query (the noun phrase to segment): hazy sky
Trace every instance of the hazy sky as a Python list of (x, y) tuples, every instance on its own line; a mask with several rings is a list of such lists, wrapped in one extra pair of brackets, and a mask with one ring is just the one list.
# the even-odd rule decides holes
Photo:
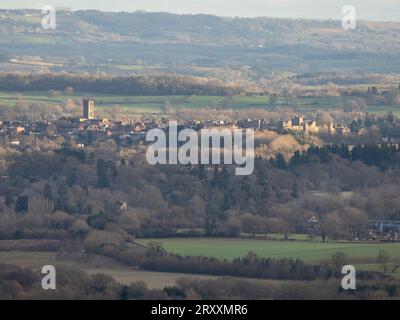
[(383, 20), (400, 21), (400, 0), (110, 0), (10, 0), (0, 0), (0, 8), (40, 8), (44, 5), (49, 5), (70, 7), (74, 10), (83, 9), (96, 9), (106, 11), (134, 11), (138, 10), (155, 11), (164, 11), (178, 13), (202, 13), (213, 14), (223, 16), (242, 16), (251, 17), (258, 16), (281, 17), (289, 17), (294, 18), (299, 17), (327, 19), (325, 18), (339, 19), (342, 17), (341, 12), (342, 5), (352, 5), (356, 7), (357, 13), (359, 19), (373, 20)]

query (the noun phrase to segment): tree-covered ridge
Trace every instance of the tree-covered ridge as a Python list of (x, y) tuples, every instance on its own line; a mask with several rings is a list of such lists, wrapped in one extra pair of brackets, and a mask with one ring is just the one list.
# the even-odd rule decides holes
[(44, 152), (30, 151), (19, 152), (3, 149), (2, 162), (0, 232), (0, 237), (4, 239), (30, 238), (35, 239), (53, 239), (97, 237), (94, 231), (109, 232), (120, 240), (144, 236), (159, 236), (176, 235), (179, 229), (202, 230), (209, 235), (239, 236), (241, 232), (256, 234), (310, 232), (304, 229), (304, 223), (313, 216), (317, 216), (320, 223), (311, 233), (315, 236), (320, 235), (324, 239), (348, 239), (365, 237), (368, 219), (399, 219), (400, 205), (396, 199), (399, 189), (397, 181), (399, 149), (388, 146), (356, 146), (350, 151), (348, 147), (336, 146), (316, 147), (302, 153), (296, 152), (289, 162), (280, 154), (271, 160), (256, 158), (254, 175), (246, 177), (235, 176), (233, 166), (150, 166), (146, 162), (140, 148), (130, 154), (109, 141), (89, 150), (76, 149), (67, 144), (57, 150)]
[[(399, 46), (396, 38), (400, 28), (398, 23), (384, 23), (360, 21), (357, 25), (357, 32), (348, 32), (342, 29), (341, 21), (326, 20), (259, 18), (231, 18), (206, 15), (179, 15), (166, 13), (126, 12), (115, 13), (95, 11), (57, 12), (57, 30), (49, 33), (40, 31), (41, 11), (1, 10), (0, 33), (4, 41), (0, 53), (6, 62), (8, 57), (37, 56), (63, 63), (61, 69), (97, 67), (117, 63), (145, 66), (169, 66), (173, 68), (180, 66), (219, 67), (228, 65), (233, 67), (250, 66), (257, 71), (267, 70), (272, 71), (307, 72), (332, 70), (332, 66), (340, 70), (386, 71), (391, 72), (397, 71)], [(90, 63), (86, 65), (82, 65), (82, 57)], [(71, 61), (75, 62), (73, 66), (68, 65)]]

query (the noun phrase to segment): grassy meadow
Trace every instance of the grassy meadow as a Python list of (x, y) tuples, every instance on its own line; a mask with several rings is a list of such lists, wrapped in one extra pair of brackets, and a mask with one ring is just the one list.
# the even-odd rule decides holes
[[(76, 93), (68, 95), (49, 96), (48, 92), (0, 92), (0, 105), (14, 105), (19, 102), (30, 103), (45, 103), (51, 105), (56, 105), (65, 104), (68, 99), (73, 100), (87, 96), (94, 97), (96, 102), (96, 108), (105, 110), (113, 108), (116, 105), (124, 109), (130, 109), (136, 113), (151, 114), (161, 114), (164, 108), (167, 103), (176, 109), (198, 109), (224, 105), (228, 108), (236, 110), (241, 110), (253, 108), (273, 111), (279, 108), (290, 108), (297, 112), (314, 112), (318, 110), (328, 109), (334, 109), (346, 98), (334, 97), (309, 98), (305, 97), (287, 99), (283, 98), (278, 98), (272, 105), (268, 96), (234, 96), (230, 102), (226, 105), (226, 97), (220, 96), (181, 96), (177, 95), (171, 96), (127, 96), (100, 94), (82, 93)], [(400, 107), (392, 106), (369, 106), (365, 111), (372, 113), (383, 113), (392, 112), (400, 115)]]
[[(229, 103), (225, 103), (226, 97), (220, 96), (122, 96), (102, 94), (78, 93), (67, 95), (49, 96), (47, 92), (0, 92), (0, 104), (13, 105), (19, 102), (31, 103), (64, 104), (68, 99), (72, 100), (86, 96), (91, 96), (95, 98), (97, 108), (104, 109), (111, 108), (116, 105), (125, 108), (131, 108), (144, 113), (161, 113), (166, 103), (177, 109), (185, 108), (189, 109), (206, 108), (226, 104), (228, 108), (239, 110), (243, 109), (254, 108), (269, 110), (274, 110), (280, 107), (291, 108), (296, 111), (303, 112), (310, 112), (322, 109), (334, 109), (337, 104), (341, 102), (341, 98), (330, 97), (312, 98), (298, 98), (288, 99), (279, 98), (272, 106), (268, 96), (234, 96)], [(374, 107), (368, 107), (368, 111), (375, 112), (385, 112), (389, 111), (400, 112), (400, 108), (392, 107)]]
[(337, 252), (342, 252), (346, 254), (348, 258), (348, 262), (366, 270), (378, 270), (379, 266), (376, 262), (376, 258), (382, 249), (394, 257), (400, 258), (400, 243), (350, 242), (330, 242), (326, 243), (306, 241), (273, 241), (246, 239), (199, 238), (170, 238), (168, 239), (147, 239), (139, 240), (140, 243), (145, 244), (151, 241), (160, 242), (167, 251), (187, 255), (214, 257), (221, 259), (231, 260), (238, 257), (243, 257), (251, 250), (261, 257), (266, 257), (278, 259), (283, 258), (297, 258), (310, 263), (317, 263), (321, 260), (325, 259), (329, 259), (331, 255)]
[[(145, 245), (151, 242), (161, 242), (167, 251), (184, 255), (213, 257), (230, 260), (244, 256), (251, 250), (261, 257), (280, 258), (298, 258), (309, 263), (318, 263), (324, 259), (329, 259), (331, 255), (337, 252), (344, 252), (348, 258), (348, 263), (354, 265), (358, 270), (381, 271), (381, 266), (377, 263), (376, 258), (382, 249), (394, 257), (400, 258), (400, 243), (338, 242), (331, 242), (325, 243), (300, 240), (299, 236), (295, 236), (295, 240), (290, 241), (245, 239), (215, 238), (179, 238), (157, 239), (142, 239), (137, 241)], [(173, 286), (177, 279), (184, 278), (214, 279), (219, 277), (204, 275), (200, 275), (166, 272), (156, 272), (141, 270), (127, 266), (112, 259), (102, 256), (90, 254), (82, 254), (78, 253), (72, 254), (52, 252), (0, 252), (0, 263), (6, 263), (34, 269), (38, 271), (45, 265), (78, 269), (89, 274), (103, 273), (112, 277), (119, 283), (126, 284), (133, 282), (144, 281), (151, 288), (162, 288), (168, 286)], [(399, 272), (392, 276), (400, 277)], [(253, 280), (257, 281), (271, 281), (269, 280)]]

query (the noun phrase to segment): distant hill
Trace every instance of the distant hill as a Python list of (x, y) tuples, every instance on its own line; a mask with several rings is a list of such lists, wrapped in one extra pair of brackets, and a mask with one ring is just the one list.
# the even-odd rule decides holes
[[(138, 66), (177, 69), (187, 66), (194, 67), (248, 67), (259, 72), (284, 71), (304, 73), (322, 71), (357, 70), (373, 72), (400, 72), (400, 23), (358, 22), (357, 31), (343, 31), (340, 21), (326, 20), (299, 20), (268, 18), (226, 18), (207, 15), (179, 15), (167, 13), (112, 13), (96, 11), (57, 12), (57, 31), (44, 31), (40, 29), (41, 12), (31, 10), (0, 10), (0, 71), (8, 68), (7, 59), (28, 56), (47, 61), (62, 63), (62, 66), (55, 66), (54, 70), (90, 70), (101, 67), (103, 71), (116, 70), (116, 66), (123, 65)], [(137, 70), (131, 66), (133, 72)]]

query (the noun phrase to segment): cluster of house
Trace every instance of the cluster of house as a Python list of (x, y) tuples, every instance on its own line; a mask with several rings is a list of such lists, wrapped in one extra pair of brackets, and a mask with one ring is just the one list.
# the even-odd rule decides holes
[(130, 121), (114, 121), (107, 119), (92, 119), (62, 118), (54, 122), (56, 123), (58, 134), (65, 137), (69, 137), (74, 136), (86, 141), (103, 139), (108, 138), (118, 138), (122, 141), (127, 139), (131, 143), (138, 142), (145, 137), (145, 132), (158, 126), (157, 122), (150, 120), (137, 122), (129, 120)]
[[(365, 231), (361, 235), (358, 230), (353, 233), (355, 240), (385, 241), (400, 241), (400, 221), (396, 220), (368, 220), (368, 222)], [(304, 223), (302, 227), (302, 231), (309, 234), (314, 234), (318, 228), (320, 223), (318, 219), (314, 215)], [(347, 230), (350, 232), (353, 230)]]
[(369, 238), (375, 241), (400, 241), (400, 221), (392, 220), (369, 220), (368, 223), (368, 234)]
[[(95, 117), (95, 107), (93, 99), (83, 99), (82, 114), (82, 118), (63, 118), (50, 122), (41, 121), (37, 122), (7, 121), (0, 122), (0, 137), (9, 139), (11, 145), (18, 146), (19, 144), (18, 136), (22, 134), (25, 135), (49, 136), (49, 128), (54, 125), (57, 129), (55, 135), (66, 137), (76, 137), (84, 144), (94, 140), (109, 138), (117, 138), (122, 142), (126, 141), (130, 145), (138, 143), (145, 140), (146, 132), (155, 128), (167, 128), (168, 124), (166, 119), (158, 121), (151, 119), (141, 121), (100, 119)], [(333, 126), (333, 123), (320, 127), (314, 120), (308, 121), (302, 116), (293, 116), (289, 121), (281, 121), (277, 124), (264, 119), (247, 119), (235, 121), (217, 120), (211, 120), (201, 121), (193, 120), (187, 121), (179, 125), (180, 129), (187, 128), (198, 130), (203, 128), (220, 127), (225, 127), (261, 130), (273, 130), (282, 133), (302, 133), (309, 134), (321, 132), (325, 132), (345, 134), (349, 133), (350, 129), (342, 125)]]
[[(101, 119), (95, 118), (94, 105), (93, 100), (85, 99), (83, 103), (82, 118), (62, 118), (52, 121), (39, 121), (35, 122), (25, 121), (4, 121), (0, 122), (0, 138), (2, 142), (7, 141), (12, 146), (16, 147), (20, 145), (20, 136), (54, 137), (59, 136), (68, 138), (73, 137), (77, 138), (77, 141), (82, 141), (86, 142), (99, 139), (113, 137), (117, 137), (123, 141), (125, 139), (129, 140), (129, 143), (134, 143), (139, 141), (145, 137), (145, 132), (153, 128), (159, 127), (159, 123), (153, 120), (148, 120), (137, 122), (129, 120), (125, 121), (114, 121), (107, 119)], [(55, 132), (52, 128), (56, 128)]]
[(34, 136), (42, 136), (46, 135), (48, 127), (50, 126), (50, 122), (40, 121), (35, 122), (15, 121), (0, 121), (0, 136), (3, 142), (5, 140), (9, 141), (9, 144), (13, 146), (19, 146), (20, 142), (18, 138), (21, 134), (25, 135)]
[(313, 133), (326, 132), (332, 134), (343, 134), (345, 135), (351, 132), (350, 128), (347, 127), (342, 124), (335, 125), (331, 122), (322, 126), (318, 126), (316, 120), (305, 120), (304, 116), (292, 116), (290, 120), (286, 121), (284, 120), (280, 121), (279, 126), (279, 130), (282, 132), (299, 132), (308, 134)]

